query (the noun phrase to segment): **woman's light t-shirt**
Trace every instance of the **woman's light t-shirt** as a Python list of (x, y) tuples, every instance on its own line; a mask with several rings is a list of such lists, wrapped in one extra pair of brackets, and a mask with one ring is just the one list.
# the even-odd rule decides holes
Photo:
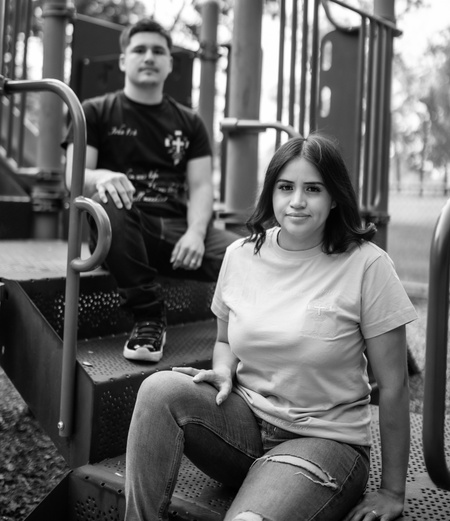
[(414, 320), (417, 315), (394, 269), (392, 261), (384, 251), (372, 243), (364, 243), (347, 253), (328, 255), (322, 252), (321, 246), (305, 251), (285, 251), (277, 243), (278, 227), (267, 231), (267, 238), (258, 255), (254, 253), (254, 244), (238, 240), (229, 247), (224, 259), (211, 308), (216, 316), (228, 322), (229, 347), (239, 360), (236, 375), (236, 390), (246, 401), (257, 416), (286, 430), (309, 436), (322, 437), (353, 444), (370, 445), (370, 386), (368, 380), (364, 338), (375, 337)]

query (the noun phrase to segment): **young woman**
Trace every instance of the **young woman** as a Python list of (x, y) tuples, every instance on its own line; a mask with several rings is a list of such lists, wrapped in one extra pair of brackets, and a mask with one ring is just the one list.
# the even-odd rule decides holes
[[(373, 225), (363, 228), (349, 174), (335, 142), (319, 134), (293, 139), (279, 148), (269, 164), (259, 202), (248, 224), (250, 237), (236, 241), (227, 249), (212, 305), (219, 326), (211, 370), (176, 368), (149, 376), (140, 389), (129, 433), (126, 482), (127, 520), (165, 520), (183, 452), (196, 466), (215, 479), (239, 490), (226, 516), (226, 521), (353, 521), (394, 520), (402, 514), (409, 447), (409, 398), (406, 356), (405, 325), (417, 317), (387, 254), (370, 241), (376, 232)], [(363, 495), (369, 472), (370, 432), (370, 387), (367, 372), (368, 359), (379, 386), (383, 471), (379, 490), (375, 493)]]

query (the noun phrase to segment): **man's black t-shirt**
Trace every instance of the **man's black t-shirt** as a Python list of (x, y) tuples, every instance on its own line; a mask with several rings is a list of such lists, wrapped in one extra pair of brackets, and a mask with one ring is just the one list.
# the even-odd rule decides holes
[[(137, 103), (126, 97), (123, 90), (83, 101), (87, 127), (87, 144), (99, 150), (97, 168), (103, 168), (118, 172), (126, 173), (136, 188), (134, 203), (148, 213), (168, 217), (185, 217), (187, 200), (186, 167), (189, 160), (211, 155), (211, 149), (206, 129), (200, 117), (193, 111), (181, 105), (165, 94), (162, 103), (155, 105), (148, 105)], [(65, 144), (73, 141), (71, 128), (69, 130)]]

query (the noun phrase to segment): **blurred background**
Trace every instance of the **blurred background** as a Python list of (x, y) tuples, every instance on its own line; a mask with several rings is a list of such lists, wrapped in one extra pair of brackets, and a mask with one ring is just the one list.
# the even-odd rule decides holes
[[(450, 74), (450, 21), (445, 0), (395, 0), (396, 25), (402, 33), (394, 39), (391, 102), (391, 135), (388, 208), (389, 218), (386, 247), (395, 262), (399, 275), (403, 281), (419, 288), (428, 282), (428, 260), (431, 238), (437, 218), (448, 197), (450, 186), (448, 167), (450, 156), (448, 137), (450, 133), (450, 99), (448, 87)], [(74, 0), (75, 13), (109, 23), (123, 25), (133, 22), (143, 15), (153, 16), (172, 31), (175, 45), (199, 54), (202, 28), (202, 0)], [(265, 0), (262, 27), (262, 55), (260, 120), (277, 120), (277, 77), (272, 66), (279, 53), (280, 1)], [(213, 126), (213, 138), (215, 143), (217, 191), (220, 191), (221, 145), (223, 137), (219, 124), (225, 113), (228, 58), (234, 21), (234, 0), (221, 0), (217, 31), (218, 54), (215, 85), (216, 89)], [(25, 37), (16, 47), (15, 54), (6, 52), (4, 62), (6, 77), (10, 72), (7, 64), (14, 59), (16, 77), (25, 72), (28, 79), (42, 79), (43, 55), (44, 0), (32, 0), (31, 5), (32, 25), (27, 44), (26, 72), (18, 70), (23, 64), (19, 57), (25, 45)], [(261, 176), (273, 151), (273, 136), (270, 131), (259, 136), (258, 180)], [(33, 132), (38, 133), (40, 94), (29, 93), (26, 100), (28, 127), (36, 126)], [(198, 109), (200, 80), (200, 60), (193, 59), (191, 106)], [(68, 84), (72, 75), (71, 44), (73, 25), (67, 24), (67, 43), (64, 75)], [(348, 26), (357, 23), (357, 15), (334, 5), (334, 17), (341, 23)], [(345, 2), (358, 8), (373, 12), (373, 0)], [(293, 2), (286, 2), (286, 18), (293, 17)], [(287, 42), (290, 37), (288, 28), (285, 37)], [(284, 107), (282, 118), (288, 109)]]

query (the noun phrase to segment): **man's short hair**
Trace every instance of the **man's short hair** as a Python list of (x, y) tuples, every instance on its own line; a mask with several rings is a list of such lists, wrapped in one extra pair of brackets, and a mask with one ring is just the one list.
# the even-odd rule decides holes
[(142, 32), (150, 32), (157, 33), (164, 37), (168, 45), (169, 51), (172, 51), (172, 47), (173, 45), (171, 36), (169, 32), (160, 24), (151, 18), (143, 18), (134, 24), (127, 27), (121, 33), (119, 42), (120, 42), (121, 51), (124, 52), (130, 43), (131, 38), (134, 34)]

